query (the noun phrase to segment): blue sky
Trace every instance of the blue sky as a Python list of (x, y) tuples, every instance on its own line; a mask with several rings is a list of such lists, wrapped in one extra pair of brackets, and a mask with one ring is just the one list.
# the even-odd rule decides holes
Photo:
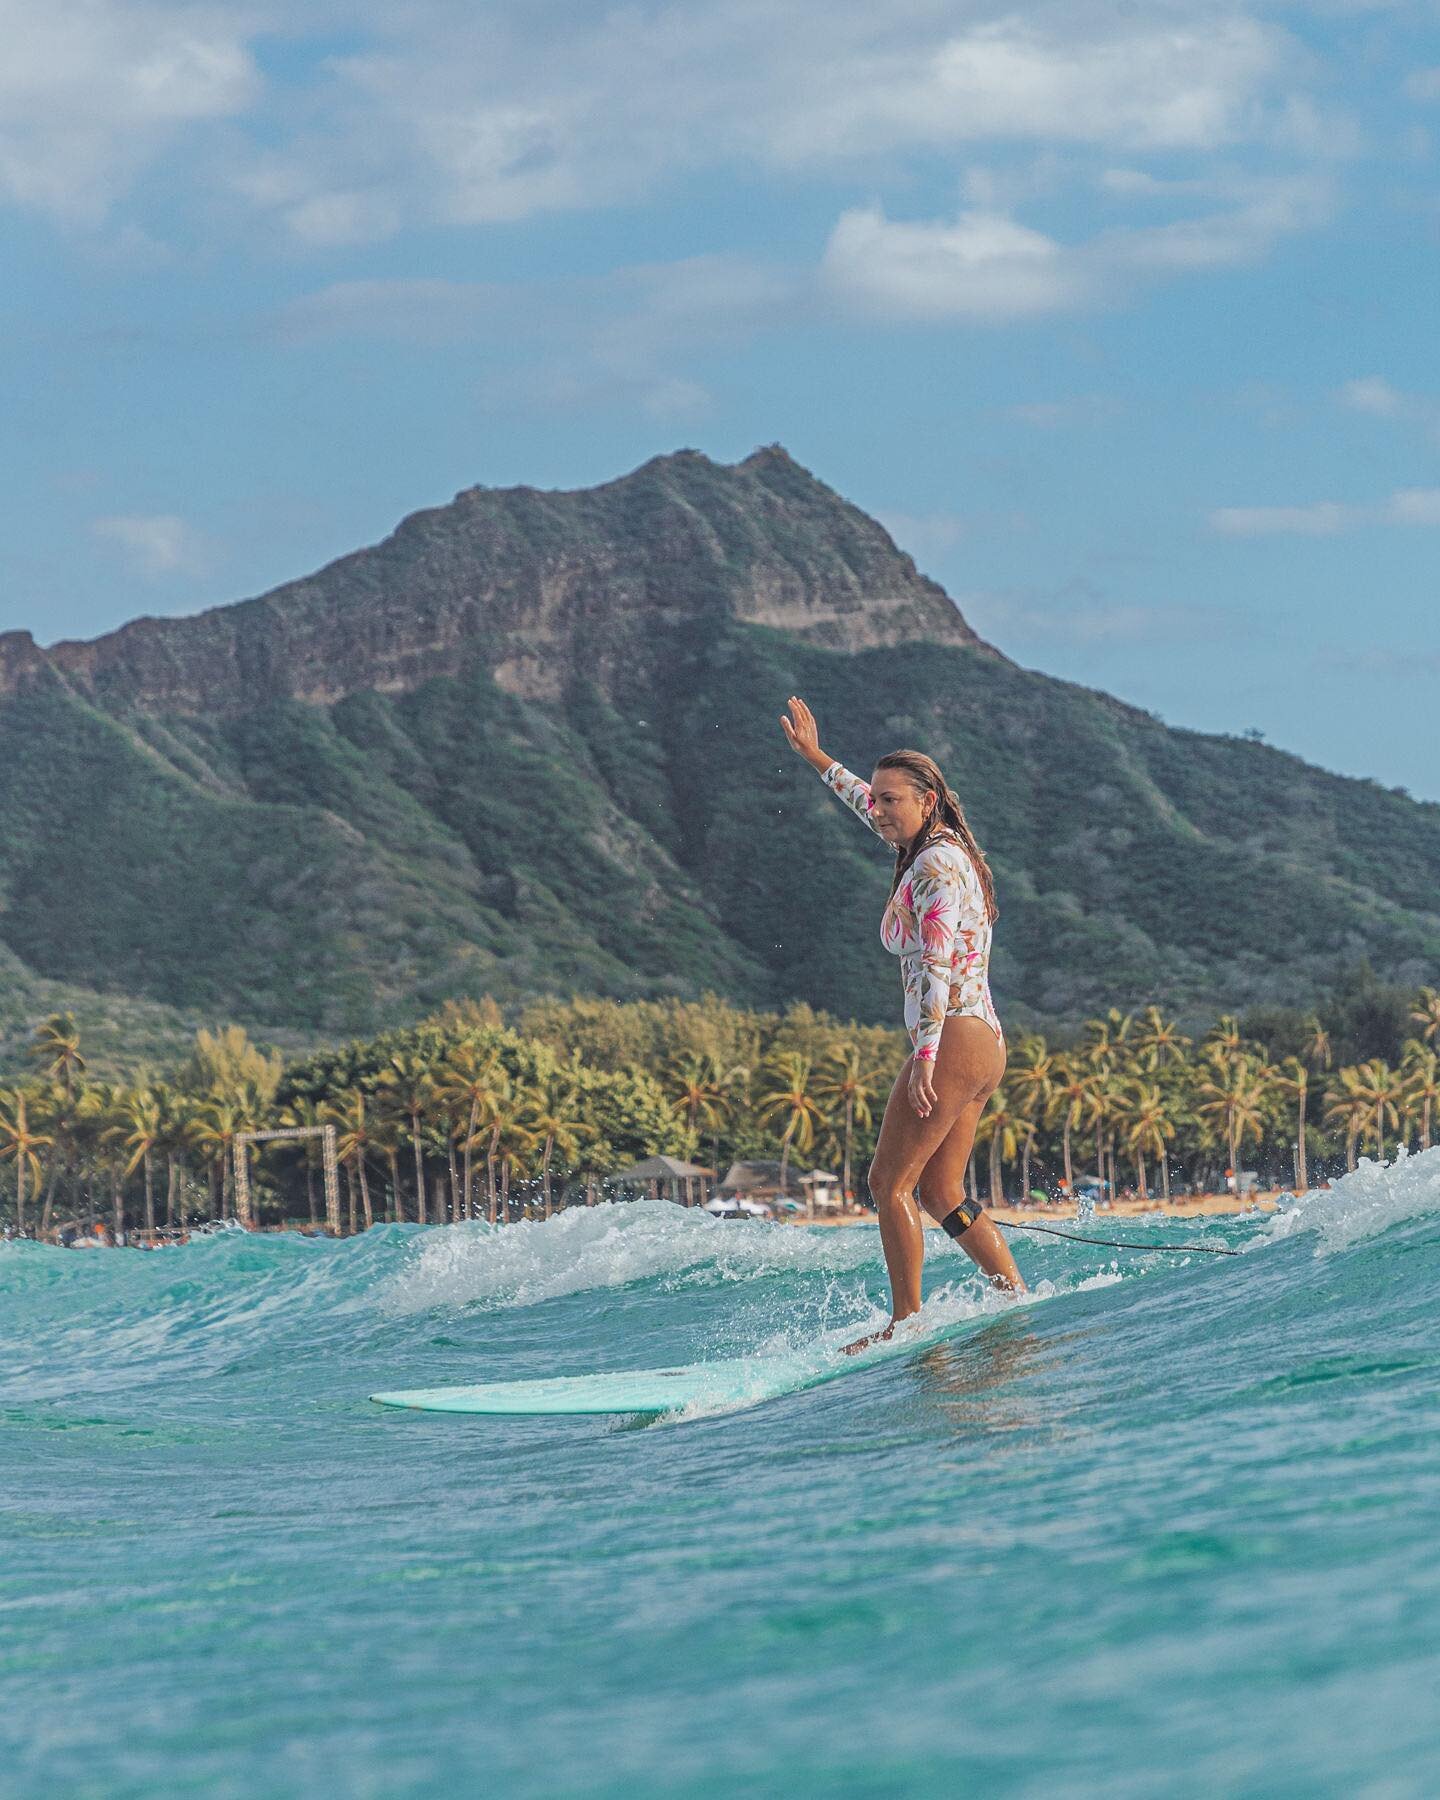
[(475, 483), (585, 486), (687, 444), (727, 461), (774, 440), (886, 524), (991, 640), (1021, 662), (1116, 693), (1184, 726), (1264, 734), (1314, 761), (1440, 801), (1440, 356), (1440, 8), (1427, 4), (950, 4), (940, 0), (695, 0), (678, 5), (428, 0), (210, 0), (0, 0), (0, 212), (4, 495), (0, 629), (29, 628), (42, 642), (100, 633), (139, 613), (179, 613), (255, 593), (388, 532), (403, 514)]

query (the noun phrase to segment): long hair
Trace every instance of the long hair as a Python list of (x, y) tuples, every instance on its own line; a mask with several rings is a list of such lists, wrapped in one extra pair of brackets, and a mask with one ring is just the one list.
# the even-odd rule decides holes
[(959, 799), (932, 758), (919, 751), (904, 749), (883, 755), (875, 765), (876, 770), (893, 769), (910, 781), (919, 794), (934, 793), (937, 801), (928, 824), (910, 846), (897, 848), (895, 868), (890, 892), (893, 896), (907, 870), (927, 845), (948, 834), (956, 838), (970, 857), (981, 887), (989, 922), (993, 924), (999, 917), (993, 877), (985, 856), (969, 825)]

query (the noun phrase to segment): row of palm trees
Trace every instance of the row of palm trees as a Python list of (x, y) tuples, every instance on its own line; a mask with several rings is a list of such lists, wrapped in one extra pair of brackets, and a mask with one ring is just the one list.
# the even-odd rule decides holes
[[(0, 1167), (11, 1175), (16, 1229), (52, 1232), (58, 1204), (91, 1221), (108, 1209), (120, 1232), (133, 1202), (152, 1238), (163, 1224), (171, 1230), (198, 1214), (224, 1220), (235, 1214), (237, 1141), (260, 1129), (333, 1130), (350, 1230), (385, 1219), (508, 1221), (519, 1208), (546, 1216), (572, 1195), (594, 1201), (615, 1161), (656, 1151), (721, 1158), (779, 1152), (783, 1191), (796, 1154), (840, 1164), (844, 1192), (855, 1192), (896, 1067), (886, 1037), (867, 1027), (848, 1032), (811, 1014), (750, 1061), (683, 1044), (656, 1069), (598, 1075), (575, 1050), (567, 1060), (495, 1024), (458, 1014), (292, 1070), (254, 1047), (239, 1027), (198, 1035), (191, 1063), (167, 1079), (91, 1082), (73, 1018), (57, 1014), (37, 1027), (30, 1049), (33, 1079), (0, 1091)], [(1440, 1094), (1440, 990), (1421, 988), (1410, 1015), (1416, 1028), (1395, 1067), (1378, 1058), (1333, 1069), (1330, 1035), (1312, 1016), (1296, 1053), (1273, 1061), (1227, 1014), (1196, 1042), (1156, 1007), (1094, 1019), (1064, 1048), (1031, 1033), (1012, 1046), (1007, 1074), (981, 1121), (976, 1162), (987, 1162), (991, 1201), (1003, 1199), (1010, 1166), (1028, 1195), (1038, 1171), (1047, 1191), (1075, 1191), (1081, 1154), (1112, 1193), (1132, 1174), (1135, 1190), (1148, 1197), (1154, 1175), (1166, 1200), (1176, 1171), (1192, 1186), (1213, 1186), (1257, 1150), (1283, 1180), (1307, 1187), (1316, 1155), (1354, 1168), (1358, 1149), (1429, 1148)], [(322, 1150), (319, 1136), (237, 1151), (282, 1215), (302, 1178), (310, 1222), (318, 1226), (317, 1178)]]
[[(160, 1228), (156, 1172), (164, 1170), (164, 1226), (172, 1231), (199, 1211), (219, 1220), (235, 1217), (237, 1155), (261, 1160), (276, 1174), (295, 1161), (303, 1172), (310, 1224), (318, 1227), (317, 1181), (325, 1126), (333, 1127), (336, 1157), (345, 1181), (349, 1230), (376, 1220), (374, 1180), (380, 1176), (385, 1218), (436, 1221), (509, 1216), (512, 1176), (534, 1188), (533, 1203), (547, 1216), (553, 1211), (556, 1169), (577, 1167), (599, 1130), (585, 1114), (578, 1070), (556, 1070), (532, 1081), (516, 1081), (496, 1047), (458, 1038), (441, 1058), (399, 1051), (364, 1085), (351, 1085), (323, 1098), (296, 1096), (280, 1104), (281, 1064), (254, 1050), (237, 1027), (212, 1040), (230, 1054), (210, 1058), (207, 1084), (147, 1079), (128, 1085), (85, 1081), (86, 1064), (73, 1018), (58, 1014), (39, 1026), (30, 1049), (38, 1080), (0, 1092), (0, 1165), (13, 1173), (15, 1227), (50, 1235), (59, 1188), (68, 1181), (76, 1219), (96, 1220), (108, 1208), (117, 1234), (125, 1230), (127, 1189), (133, 1182), (142, 1196), (144, 1232), (152, 1241)], [(267, 1146), (245, 1146), (244, 1134), (277, 1126), (314, 1132), (313, 1137)], [(409, 1193), (400, 1170), (404, 1154), (414, 1159)]]
[[(1417, 1029), (1395, 1067), (1378, 1058), (1334, 1069), (1330, 1034), (1317, 1015), (1308, 1020), (1299, 1053), (1274, 1060), (1226, 1014), (1197, 1043), (1153, 1005), (1137, 1015), (1115, 1011), (1087, 1022), (1077, 1043), (1060, 1050), (1033, 1033), (1012, 1046), (1005, 1080), (988, 1105), (978, 1133), (993, 1202), (1004, 1197), (1006, 1164), (1019, 1163), (1021, 1193), (1029, 1195), (1037, 1163), (1051, 1172), (1047, 1187), (1075, 1191), (1077, 1153), (1093, 1154), (1095, 1177), (1113, 1194), (1130, 1174), (1137, 1194), (1148, 1199), (1154, 1175), (1166, 1201), (1177, 1168), (1198, 1186), (1238, 1174), (1246, 1151), (1268, 1152), (1272, 1174), (1302, 1191), (1309, 1186), (1314, 1155), (1356, 1166), (1357, 1148), (1371, 1148), (1382, 1159), (1392, 1147), (1430, 1148), (1440, 1090), (1440, 991), (1426, 987), (1417, 994), (1411, 1017)], [(683, 1055), (667, 1076), (695, 1136), (737, 1129), (746, 1111), (780, 1138), (783, 1189), (791, 1151), (832, 1156), (843, 1163), (842, 1187), (850, 1193), (857, 1144), (868, 1149), (879, 1106), (893, 1079), (893, 1065), (869, 1066), (853, 1044), (840, 1043), (818, 1058), (788, 1050), (768, 1059), (753, 1090), (747, 1068), (722, 1069), (713, 1058)]]
[(1004, 1163), (1019, 1156), (1025, 1192), (1036, 1149), (1054, 1153), (1067, 1191), (1075, 1188), (1074, 1152), (1080, 1140), (1093, 1150), (1097, 1179), (1112, 1193), (1131, 1172), (1138, 1195), (1148, 1198), (1152, 1174), (1158, 1170), (1162, 1196), (1169, 1200), (1172, 1168), (1184, 1169), (1195, 1185), (1214, 1185), (1223, 1172), (1238, 1178), (1247, 1149), (1269, 1162), (1271, 1175), (1303, 1192), (1310, 1185), (1313, 1155), (1330, 1162), (1342, 1142), (1346, 1168), (1356, 1167), (1357, 1147), (1371, 1148), (1382, 1160), (1392, 1147), (1430, 1148), (1440, 1077), (1440, 992), (1422, 988), (1411, 1015), (1418, 1033), (1405, 1042), (1398, 1067), (1377, 1058), (1335, 1069), (1329, 1032), (1317, 1017), (1310, 1018), (1299, 1052), (1274, 1060), (1226, 1014), (1196, 1044), (1154, 1006), (1137, 1016), (1116, 1011), (1087, 1023), (1079, 1044), (1053, 1051), (1041, 1036), (1024, 1037), (1012, 1052), (1006, 1078), (982, 1119), (980, 1135), (989, 1152), (992, 1197), (1001, 1196)]

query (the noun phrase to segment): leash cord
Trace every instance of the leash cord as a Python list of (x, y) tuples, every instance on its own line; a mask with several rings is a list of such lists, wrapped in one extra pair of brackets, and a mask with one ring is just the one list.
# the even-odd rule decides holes
[(1192, 1244), (1172, 1245), (1165, 1244), (1159, 1245), (1120, 1240), (1111, 1240), (1071, 1233), (1038, 1223), (994, 1220), (1008, 1230), (1039, 1231), (1077, 1242), (1152, 1253), (1198, 1253), (1237, 1256), (1240, 1252), (1232, 1249)]

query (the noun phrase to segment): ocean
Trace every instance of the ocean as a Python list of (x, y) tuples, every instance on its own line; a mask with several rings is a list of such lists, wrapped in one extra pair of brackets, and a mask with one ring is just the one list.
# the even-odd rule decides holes
[(945, 1344), (749, 1410), (663, 1422), (435, 1416), (373, 1407), (370, 1391), (760, 1354), (875, 1319), (885, 1288), (877, 1231), (720, 1223), (662, 1202), (600, 1206), (512, 1227), (380, 1228), (346, 1243), (229, 1231), (155, 1254), (0, 1246), (0, 1794), (11, 1797), (580, 1796), (1434, 1796), (1440, 1786), (1440, 1150), (1355, 1174), (1268, 1217), (1117, 1221), (1112, 1235), (1237, 1247), (1233, 1260), (1167, 1248), (1147, 1256), (1016, 1234), (1039, 1304), (997, 1302), (939, 1233), (928, 1238), (927, 1319), (964, 1325)]

